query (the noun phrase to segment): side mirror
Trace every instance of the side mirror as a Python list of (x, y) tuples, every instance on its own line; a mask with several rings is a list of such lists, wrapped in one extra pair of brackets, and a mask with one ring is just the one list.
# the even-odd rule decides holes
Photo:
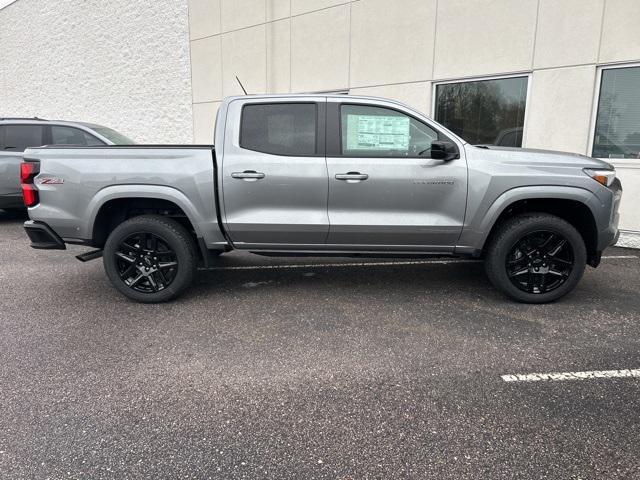
[(455, 144), (451, 142), (445, 141), (436, 140), (431, 143), (431, 159), (441, 159), (445, 161), (448, 161), (460, 158), (458, 150)]

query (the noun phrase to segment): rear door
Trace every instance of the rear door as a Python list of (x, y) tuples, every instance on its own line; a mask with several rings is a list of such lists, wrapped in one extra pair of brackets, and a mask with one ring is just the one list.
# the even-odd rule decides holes
[[(462, 144), (444, 134), (434, 125), (399, 106), (353, 99), (353, 102), (330, 101), (327, 105), (327, 161), (329, 177), (329, 211), (330, 229), (327, 245), (349, 245), (362, 249), (448, 252), (453, 250), (463, 226), (467, 192), (467, 167)], [(457, 145), (461, 158), (449, 161), (431, 158), (430, 147), (433, 140), (450, 141)]]
[(22, 154), (26, 148), (41, 146), (45, 143), (45, 130), (43, 126), (38, 124), (6, 124), (0, 125), (0, 195), (16, 195), (20, 193), (19, 166), (22, 161)]
[(227, 230), (236, 248), (274, 248), (303, 249), (324, 244), (329, 228), (327, 209), (328, 181), (325, 154), (325, 111), (326, 99), (322, 97), (304, 97), (304, 100), (248, 100), (240, 99), (230, 102), (227, 113), (222, 166), (223, 212)]

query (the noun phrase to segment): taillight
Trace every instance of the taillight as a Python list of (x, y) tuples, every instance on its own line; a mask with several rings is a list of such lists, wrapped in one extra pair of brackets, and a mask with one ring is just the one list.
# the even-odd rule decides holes
[(35, 206), (39, 201), (39, 197), (38, 192), (34, 184), (34, 179), (39, 172), (39, 162), (26, 161), (21, 163), (20, 168), (20, 178), (24, 204), (28, 207)]

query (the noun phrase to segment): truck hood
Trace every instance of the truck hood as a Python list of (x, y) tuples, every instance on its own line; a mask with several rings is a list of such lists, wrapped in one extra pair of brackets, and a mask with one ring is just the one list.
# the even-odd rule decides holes
[(602, 160), (579, 154), (548, 150), (507, 147), (503, 147), (490, 145), (482, 145), (480, 146), (472, 146), (472, 148), (480, 150), (485, 153), (476, 152), (477, 154), (486, 156), (494, 154), (497, 159), (504, 161), (509, 161), (514, 163), (543, 165), (548, 164), (558, 166), (589, 168), (614, 169), (612, 165)]

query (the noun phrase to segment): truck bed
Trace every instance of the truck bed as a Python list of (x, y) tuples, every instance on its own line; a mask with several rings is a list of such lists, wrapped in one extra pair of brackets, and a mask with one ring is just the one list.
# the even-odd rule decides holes
[(217, 202), (215, 192), (215, 150), (213, 145), (133, 145), (129, 146), (67, 147), (43, 147), (25, 150), (24, 157), (26, 161), (38, 161), (40, 165), (37, 187), (40, 197), (40, 204), (28, 210), (32, 220), (47, 223), (54, 219), (58, 235), (66, 242), (91, 244), (96, 229), (100, 227), (96, 222), (103, 207), (120, 198), (160, 198), (176, 204), (193, 224), (197, 234), (209, 247), (225, 242), (218, 225)]

